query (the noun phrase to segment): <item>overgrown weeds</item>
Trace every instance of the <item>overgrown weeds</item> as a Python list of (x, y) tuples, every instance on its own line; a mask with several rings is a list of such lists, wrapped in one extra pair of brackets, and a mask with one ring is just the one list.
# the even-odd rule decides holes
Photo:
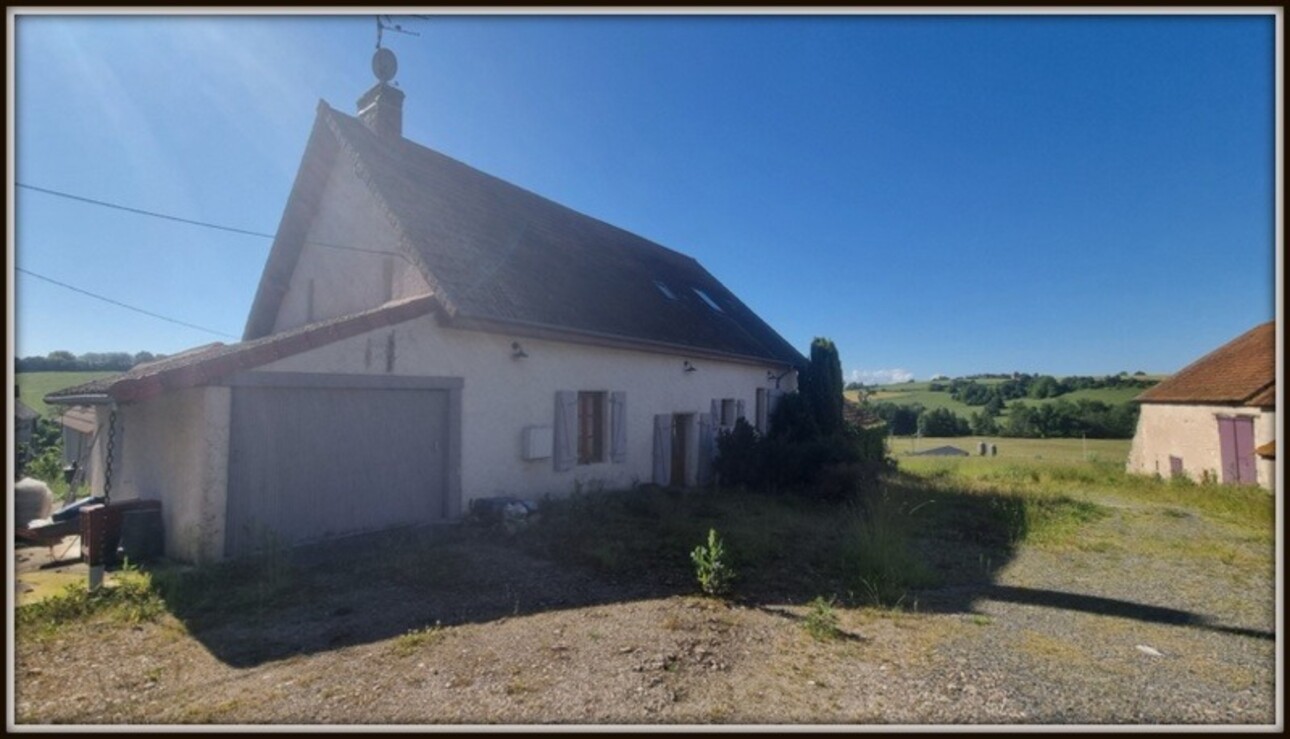
[(835, 609), (836, 598), (826, 599), (822, 596), (818, 596), (809, 604), (807, 613), (802, 622), (803, 629), (814, 639), (818, 641), (828, 641), (838, 638), (841, 633), (839, 627), (839, 618)]
[(18, 608), (15, 615), (15, 627), (18, 632), (35, 634), (38, 638), (52, 635), (68, 624), (91, 622), (100, 618), (119, 623), (135, 624), (154, 621), (166, 612), (166, 604), (153, 587), (149, 574), (127, 569), (113, 575), (112, 582), (91, 591), (86, 585), (77, 583), (67, 585), (62, 592)]

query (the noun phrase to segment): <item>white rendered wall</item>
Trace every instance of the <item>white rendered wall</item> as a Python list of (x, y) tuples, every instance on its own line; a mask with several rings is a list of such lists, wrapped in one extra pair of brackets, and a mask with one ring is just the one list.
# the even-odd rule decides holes
[[(1127, 464), (1128, 471), (1132, 473), (1170, 475), (1170, 455), (1182, 458), (1184, 473), (1199, 482), (1206, 471), (1221, 481), (1222, 461), (1217, 416), (1246, 416), (1254, 419), (1254, 446), (1259, 446), (1275, 439), (1275, 413), (1254, 408), (1210, 405), (1186, 405), (1143, 403)], [(1273, 465), (1266, 460), (1255, 458), (1259, 485), (1269, 490), (1273, 487)]]
[[(748, 422), (755, 422), (756, 388), (775, 388), (775, 381), (766, 379), (768, 370), (783, 371), (772, 365), (754, 365), (591, 346), (445, 328), (428, 315), (389, 328), (350, 338), (265, 365), (260, 371), (385, 374), (388, 336), (394, 334), (394, 375), (457, 377), (465, 379), (462, 395), (462, 507), (474, 498), (504, 495), (535, 497), (566, 494), (578, 487), (615, 489), (652, 481), (654, 415), (665, 413), (709, 413), (712, 398), (743, 399)], [(552, 459), (522, 460), (522, 433), (526, 426), (552, 426), (554, 419), (555, 393), (560, 390), (627, 392), (627, 462), (578, 465), (565, 472), (555, 472)], [(512, 359), (513, 342), (518, 341), (529, 357)], [(785, 391), (796, 388), (792, 373), (779, 383)], [(689, 359), (698, 370), (684, 373), (683, 361)]]
[[(111, 500), (147, 499), (161, 501), (167, 556), (185, 561), (200, 562), (219, 560), (223, 555), (230, 401), (230, 389), (221, 387), (200, 387), (168, 393), (146, 401), (118, 406), (115, 438), (118, 452), (114, 455)], [(108, 408), (99, 407), (98, 418), (102, 433), (96, 446), (92, 482), (95, 494), (102, 494), (103, 456), (107, 438)]]
[[(430, 293), (430, 288), (418, 270), (403, 256), (393, 226), (365, 183), (360, 180), (347, 156), (342, 152), (338, 156), (325, 186), (318, 211), (310, 226), (287, 292), (283, 298), (273, 331), (277, 333), (310, 323), (373, 308), (391, 300)], [(390, 257), (364, 252), (355, 252), (307, 243), (312, 242), (392, 253)], [(309, 315), (310, 281), (313, 285), (313, 316)], [(387, 269), (392, 271), (392, 291), (387, 285)]]

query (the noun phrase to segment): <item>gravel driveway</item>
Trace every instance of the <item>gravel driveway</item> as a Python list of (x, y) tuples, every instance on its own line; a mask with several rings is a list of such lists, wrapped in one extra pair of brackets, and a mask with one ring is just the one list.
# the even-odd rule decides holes
[[(435, 577), (375, 585), (344, 573), (343, 558), (316, 565), (333, 573), (328, 583), (288, 608), (205, 624), (168, 615), (156, 623), (77, 625), (46, 639), (22, 639), (16, 644), (15, 697), (18, 723), (550, 723), (1023, 723), (1272, 724), (1275, 720), (1273, 551), (1266, 538), (1250, 537), (1188, 512), (1140, 504), (1113, 507), (1109, 516), (1086, 525), (1075, 547), (1026, 546), (985, 585), (921, 593), (901, 611), (838, 608), (842, 637), (816, 642), (801, 626), (803, 604), (761, 603), (726, 604), (682, 593), (689, 587), (607, 582), (477, 538), (454, 546)], [(1222, 542), (1198, 551), (1197, 540)]]

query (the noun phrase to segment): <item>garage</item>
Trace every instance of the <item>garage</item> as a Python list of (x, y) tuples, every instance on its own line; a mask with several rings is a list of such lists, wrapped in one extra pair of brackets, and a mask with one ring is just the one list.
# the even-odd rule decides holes
[(225, 553), (235, 558), (271, 546), (289, 546), (327, 538), (404, 526), (440, 522), (456, 517), (460, 508), (460, 487), (457, 477), (460, 437), (460, 379), (261, 372), (232, 377)]

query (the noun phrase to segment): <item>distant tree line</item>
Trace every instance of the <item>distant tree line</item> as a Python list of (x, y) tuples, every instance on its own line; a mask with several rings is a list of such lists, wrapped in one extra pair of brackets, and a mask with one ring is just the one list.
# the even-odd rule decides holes
[(43, 357), (37, 356), (16, 358), (15, 365), (15, 372), (70, 371), (125, 371), (138, 364), (163, 358), (167, 355), (143, 351), (133, 354), (122, 352), (73, 354), (68, 351), (57, 350)]
[(887, 401), (871, 404), (871, 411), (886, 423), (889, 433), (900, 436), (919, 434), (923, 436), (948, 437), (973, 435), (1030, 438), (1133, 438), (1140, 409), (1133, 403), (1109, 404), (1101, 401), (1084, 399), (1073, 402), (1060, 399), (1049, 403), (1029, 405), (1017, 399), (1008, 405), (1006, 416), (997, 411), (992, 412), (993, 403), (974, 413), (967, 420), (947, 408), (927, 409), (920, 403), (898, 404)]
[(946, 383), (934, 382), (929, 384), (928, 390), (946, 392), (954, 399), (971, 406), (982, 406), (993, 405), (992, 414), (997, 415), (1001, 407), (1008, 402), (1025, 398), (1038, 399), (1058, 398), (1063, 395), (1080, 390), (1107, 388), (1147, 388), (1158, 382), (1141, 376), (1107, 375), (1102, 377), (1080, 376), (1057, 378), (1050, 375), (1033, 375), (1017, 373), (998, 383), (986, 384), (967, 378), (957, 378)]

